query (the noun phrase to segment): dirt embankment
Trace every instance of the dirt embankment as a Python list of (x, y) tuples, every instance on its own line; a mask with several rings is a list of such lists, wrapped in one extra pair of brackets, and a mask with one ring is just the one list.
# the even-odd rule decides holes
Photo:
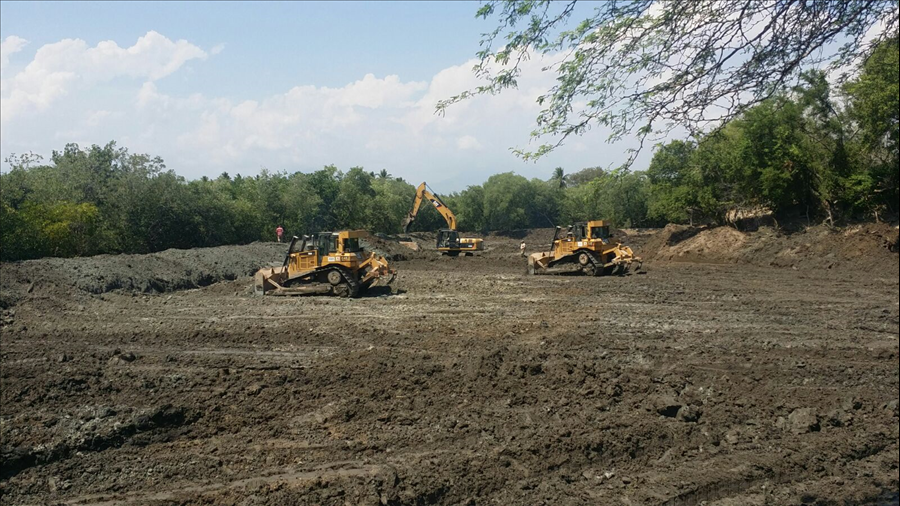
[(225, 280), (231, 280), (250, 275), (262, 266), (283, 261), (286, 244), (257, 242), (247, 245), (182, 250), (172, 249), (145, 255), (102, 255), (86, 258), (49, 258), (17, 262), (3, 263), (0, 269), (0, 307), (7, 307), (28, 296), (61, 295), (83, 293), (97, 294), (120, 290), (138, 293), (157, 293), (201, 287)]
[(693, 227), (670, 225), (659, 231), (633, 234), (635, 238), (642, 235), (648, 238), (637, 248), (645, 259), (666, 262), (736, 263), (803, 269), (829, 269), (839, 266), (859, 266), (868, 268), (897, 265), (898, 229), (886, 224), (866, 224), (839, 228), (833, 228), (822, 225), (811, 227), (801, 232), (787, 233), (771, 227), (765, 227), (753, 232), (743, 232), (727, 226), (713, 227)]
[(419, 250), (414, 250), (399, 243), (400, 241), (411, 239), (405, 236), (395, 236), (380, 234), (371, 236), (362, 240), (361, 244), (365, 250), (374, 252), (379, 255), (383, 256), (390, 261), (397, 261), (419, 259), (423, 259), (433, 255), (421, 245)]
[[(119, 291), (135, 293), (159, 293), (201, 287), (250, 275), (262, 266), (280, 264), (286, 251), (286, 244), (260, 242), (247, 245), (181, 250), (172, 249), (147, 255), (103, 255), (86, 258), (53, 258), (0, 264), (0, 308), (12, 306), (24, 297), (68, 297)], [(897, 268), (897, 228), (884, 224), (867, 224), (838, 229), (816, 226), (802, 232), (784, 233), (767, 226), (754, 232), (742, 232), (729, 227), (693, 227), (670, 225), (662, 229), (613, 229), (613, 239), (632, 247), (645, 261), (745, 264), (803, 269), (828, 269), (839, 265), (866, 268)], [(493, 232), (486, 235), (466, 232), (463, 236), (483, 238), (485, 249), (474, 262), (489, 262), (502, 259), (510, 272), (525, 268), (510, 259), (518, 257), (520, 241), (525, 241), (528, 253), (549, 249), (554, 230), (550, 228)], [(439, 260), (434, 248), (435, 233), (418, 232), (402, 236), (371, 236), (362, 242), (365, 248), (384, 256), (391, 262)], [(416, 252), (398, 243), (402, 239), (413, 239), (421, 248)]]

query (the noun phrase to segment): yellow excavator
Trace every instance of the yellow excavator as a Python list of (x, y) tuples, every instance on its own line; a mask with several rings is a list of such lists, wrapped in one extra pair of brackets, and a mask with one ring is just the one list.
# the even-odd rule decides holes
[(635, 256), (632, 249), (619, 243), (613, 243), (607, 222), (602, 220), (575, 223), (568, 227), (564, 234), (561, 227), (556, 227), (551, 246), (551, 251), (535, 253), (528, 257), (528, 274), (551, 274), (567, 272), (578, 272), (592, 276), (624, 274), (633, 266), (635, 271), (641, 270), (642, 258)]
[(294, 235), (282, 267), (262, 268), (254, 275), (254, 291), (260, 295), (298, 295), (311, 294), (334, 295), (344, 297), (356, 297), (371, 287), (377, 285), (386, 286), (393, 281), (396, 271), (390, 268), (385, 258), (372, 252), (365, 252), (360, 245), (360, 239), (368, 237), (368, 232), (361, 230), (334, 232), (322, 232), (299, 238)]
[(483, 239), (477, 238), (461, 238), (456, 230), (457, 226), (456, 216), (427, 185), (424, 181), (417, 189), (413, 208), (404, 219), (402, 223), (404, 233), (408, 232), (410, 224), (415, 220), (423, 200), (427, 199), (447, 222), (448, 227), (437, 232), (436, 249), (444, 255), (457, 256), (462, 253), (466, 256), (471, 256), (475, 252), (483, 251)]

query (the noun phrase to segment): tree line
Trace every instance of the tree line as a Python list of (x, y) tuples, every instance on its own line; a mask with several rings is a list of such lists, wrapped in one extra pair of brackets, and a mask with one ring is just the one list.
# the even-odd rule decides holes
[[(822, 71), (805, 72), (801, 84), (789, 92), (777, 94), (706, 134), (658, 145), (646, 170), (587, 168), (567, 174), (560, 166), (546, 179), (529, 179), (511, 172), (492, 175), (482, 184), (440, 196), (457, 215), (460, 230), (480, 232), (550, 226), (591, 219), (606, 219), (620, 227), (662, 226), (668, 223), (724, 223), (733, 210), (763, 210), (779, 217), (799, 216), (811, 221), (835, 222), (896, 217), (900, 168), (898, 129), (898, 45), (896, 38), (878, 47), (864, 62), (858, 77), (840, 86), (833, 86)], [(104, 253), (145, 253), (166, 249), (238, 244), (274, 239), (274, 229), (281, 224), (289, 235), (325, 230), (364, 228), (373, 232), (400, 233), (401, 221), (413, 204), (415, 186), (382, 170), (378, 174), (357, 166), (343, 171), (332, 165), (311, 173), (263, 172), (249, 177), (227, 174), (188, 181), (167, 167), (161, 158), (132, 153), (112, 143), (84, 148), (72, 143), (53, 153), (48, 162), (33, 154), (9, 156), (10, 171), (0, 175), (0, 259), (13, 260), (54, 256), (80, 256)], [(424, 205), (412, 230), (431, 231), (446, 226), (440, 214)]]

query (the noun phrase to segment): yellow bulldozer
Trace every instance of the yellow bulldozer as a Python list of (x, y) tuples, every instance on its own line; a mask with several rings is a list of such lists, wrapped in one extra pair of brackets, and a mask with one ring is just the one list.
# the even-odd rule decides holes
[(390, 268), (385, 258), (372, 252), (365, 252), (359, 241), (369, 235), (364, 229), (352, 231), (322, 232), (299, 238), (294, 235), (282, 266), (261, 269), (254, 275), (254, 291), (261, 295), (298, 295), (311, 294), (334, 295), (344, 297), (356, 297), (372, 286), (386, 286), (393, 281), (396, 271)]
[(563, 232), (561, 227), (556, 227), (551, 246), (551, 251), (535, 253), (528, 257), (528, 274), (552, 274), (568, 272), (579, 272), (583, 274), (594, 276), (623, 274), (633, 267), (635, 271), (641, 270), (642, 262), (641, 257), (636, 257), (630, 247), (617, 243), (613, 243), (608, 224), (602, 220), (575, 223)]
[(467, 256), (472, 256), (474, 252), (483, 251), (483, 239), (477, 238), (468, 238), (460, 237), (456, 229), (457, 225), (456, 216), (437, 195), (432, 192), (424, 181), (418, 186), (413, 207), (402, 222), (403, 231), (407, 234), (410, 224), (415, 220), (424, 199), (428, 200), (447, 222), (448, 228), (437, 230), (436, 248), (441, 254), (449, 256), (457, 256), (461, 253)]

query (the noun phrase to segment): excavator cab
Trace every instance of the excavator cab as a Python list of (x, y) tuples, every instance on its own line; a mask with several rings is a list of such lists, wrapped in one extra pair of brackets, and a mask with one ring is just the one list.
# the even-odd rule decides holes
[(460, 238), (458, 232), (454, 230), (444, 229), (438, 230), (436, 246), (439, 251), (445, 248), (450, 249), (460, 249)]

